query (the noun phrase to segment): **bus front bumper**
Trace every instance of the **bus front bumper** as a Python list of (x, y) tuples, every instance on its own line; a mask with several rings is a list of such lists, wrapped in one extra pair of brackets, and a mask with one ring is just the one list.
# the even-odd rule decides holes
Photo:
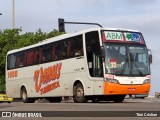
[(127, 94), (125, 95), (130, 94), (130, 95), (135, 94), (133, 95), (137, 94), (149, 94), (150, 88), (150, 83), (137, 85), (124, 85), (107, 82), (104, 82), (104, 94), (107, 95), (118, 95)]

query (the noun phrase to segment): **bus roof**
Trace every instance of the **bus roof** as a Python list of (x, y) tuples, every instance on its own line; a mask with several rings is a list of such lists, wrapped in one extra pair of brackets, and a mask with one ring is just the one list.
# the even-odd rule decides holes
[(17, 52), (28, 49), (36, 47), (47, 44), (51, 42), (55, 42), (56, 41), (65, 39), (70, 37), (74, 37), (74, 36), (82, 34), (87, 32), (96, 31), (104, 30), (119, 31), (124, 31), (135, 32), (139, 32), (139, 31), (131, 29), (116, 28), (93, 28), (85, 30), (84, 30), (77, 32), (73, 33), (69, 33), (68, 35), (68, 33), (61, 35), (50, 38), (43, 40), (38, 43), (32, 45), (17, 49), (11, 50), (6, 54), (9, 54)]

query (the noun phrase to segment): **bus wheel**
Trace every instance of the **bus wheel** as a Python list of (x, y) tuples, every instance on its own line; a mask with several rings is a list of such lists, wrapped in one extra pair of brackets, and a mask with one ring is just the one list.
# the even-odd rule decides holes
[(48, 101), (52, 103), (60, 103), (62, 101), (62, 97), (50, 97), (52, 98), (47, 98)]
[(35, 99), (29, 98), (31, 99), (28, 98), (27, 91), (24, 87), (21, 91), (21, 96), (23, 103), (34, 103), (35, 101)]
[(87, 100), (85, 96), (84, 95), (84, 89), (82, 84), (80, 83), (76, 84), (74, 87), (73, 94), (73, 98), (74, 102), (80, 103), (84, 103), (88, 101)]
[(121, 95), (119, 96), (115, 96), (113, 101), (116, 103), (119, 103), (123, 101), (125, 97), (125, 95)]

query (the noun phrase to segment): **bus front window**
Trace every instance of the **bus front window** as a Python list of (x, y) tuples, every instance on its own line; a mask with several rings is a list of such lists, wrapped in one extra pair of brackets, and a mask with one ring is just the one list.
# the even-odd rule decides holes
[(150, 74), (149, 69), (150, 69), (149, 66), (148, 56), (146, 47), (138, 46), (132, 46), (125, 44), (110, 44), (104, 43), (105, 53), (106, 53), (105, 62), (105, 66), (106, 72), (104, 73), (109, 74), (119, 75), (128, 76), (142, 76)]

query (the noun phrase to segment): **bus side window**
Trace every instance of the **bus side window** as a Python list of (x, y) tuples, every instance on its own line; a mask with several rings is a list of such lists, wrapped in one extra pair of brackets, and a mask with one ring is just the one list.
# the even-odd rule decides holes
[(69, 39), (68, 42), (68, 47), (67, 54), (68, 58), (71, 58), (73, 55), (71, 49), (71, 39)]
[(67, 57), (67, 52), (68, 44), (67, 40), (63, 40), (62, 42), (61, 40), (61, 48), (60, 53), (61, 51), (60, 56), (61, 59), (66, 59)]
[(57, 59), (55, 52), (55, 45), (53, 43), (52, 54), (52, 61), (58, 60)]
[(8, 55), (7, 60), (7, 69), (12, 69), (16, 68), (16, 60), (17, 62), (16, 58), (16, 54), (10, 54), (12, 55)]
[(45, 45), (42, 47), (42, 51), (41, 55), (42, 53), (41, 60), (42, 63), (46, 62), (50, 62), (52, 57), (52, 46), (50, 45)]
[(21, 51), (23, 52), (19, 52), (17, 55), (17, 67), (22, 67), (26, 65), (26, 59), (25, 52)]
[(59, 60), (60, 58), (60, 54), (61, 48), (60, 50), (61, 46), (60, 42), (55, 42), (55, 60)]
[(75, 42), (75, 47), (76, 45), (75, 52), (75, 56), (79, 56), (83, 55), (83, 48), (82, 35), (78, 36), (74, 39), (76, 39)]
[(69, 47), (70, 52), (69, 53), (69, 57), (74, 57), (83, 55), (83, 48), (82, 35), (81, 35), (79, 36), (78, 36), (71, 38), (69, 42), (70, 44), (69, 43), (70, 49)]
[(68, 55), (70, 58), (74, 57), (76, 45), (75, 47), (75, 40), (72, 38), (70, 38), (69, 43), (69, 50)]
[(34, 63), (34, 50), (31, 50), (27, 51), (27, 65), (33, 65)]
[(35, 49), (34, 58), (34, 64), (39, 64), (40, 54), (39, 49), (37, 48)]

